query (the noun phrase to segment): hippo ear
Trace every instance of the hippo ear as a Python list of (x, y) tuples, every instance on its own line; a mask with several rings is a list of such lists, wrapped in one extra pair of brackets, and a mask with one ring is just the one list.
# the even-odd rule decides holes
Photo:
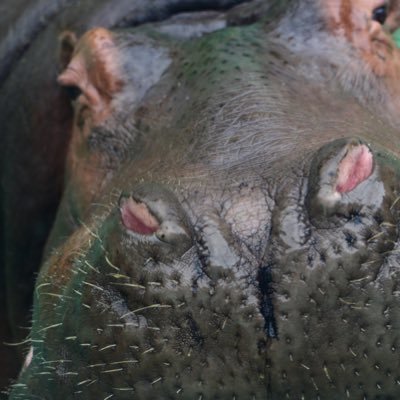
[(354, 191), (370, 177), (374, 169), (374, 156), (367, 144), (357, 139), (342, 139), (330, 143), (321, 148), (315, 156), (311, 163), (307, 202), (308, 209), (312, 213), (323, 211), (323, 215), (328, 215), (336, 210), (336, 206), (345, 196), (350, 194)]
[(116, 94), (122, 90), (123, 84), (118, 51), (112, 33), (106, 29), (102, 28), (96, 28), (89, 31), (75, 43), (71, 34), (64, 35), (62, 42), (63, 49), (60, 53), (61, 62), (69, 61), (64, 70), (58, 77), (59, 85), (78, 88), (81, 93), (77, 100), (82, 105), (88, 107), (92, 114), (92, 118), (95, 124), (103, 121), (111, 112), (111, 103)]

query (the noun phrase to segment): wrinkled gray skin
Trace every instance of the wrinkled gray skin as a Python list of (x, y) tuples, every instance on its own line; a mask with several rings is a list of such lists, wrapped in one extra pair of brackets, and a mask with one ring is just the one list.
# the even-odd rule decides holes
[[(318, 48), (311, 46), (315, 37), (289, 44), (285, 33), (291, 25), (290, 36), (303, 35), (297, 13), (276, 24), (259, 24), (222, 30), (186, 43), (165, 38), (154, 44), (154, 36), (147, 41), (139, 31), (118, 32), (118, 41), (138, 43), (147, 54), (157, 54), (157, 63), (146, 65), (148, 76), (159, 76), (157, 84), (147, 84), (139, 69), (131, 84), (147, 89), (127, 103), (122, 96), (120, 110), (89, 137), (89, 150), (105, 153), (110, 177), (88, 209), (79, 209), (71, 182), (67, 180), (65, 193), (36, 287), (32, 331), (29, 337), (34, 357), (11, 390), (11, 399), (129, 399), (396, 399), (400, 396), (399, 353), (400, 326), (399, 271), (399, 150), (396, 116), (385, 113), (373, 94), (349, 84), (344, 66), (350, 58), (344, 43), (326, 43), (322, 32)], [(334, 184), (341, 160), (353, 148), (365, 144), (374, 155), (373, 172), (367, 179), (332, 202), (324, 202), (319, 195)], [(121, 220), (121, 209), (129, 197), (145, 205), (160, 224), (155, 234), (142, 234), (128, 230)], [(160, 72), (160, 61), (167, 66)]]

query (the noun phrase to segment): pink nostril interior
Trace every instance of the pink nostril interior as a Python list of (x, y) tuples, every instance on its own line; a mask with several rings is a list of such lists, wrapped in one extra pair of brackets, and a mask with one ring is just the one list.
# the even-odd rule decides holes
[(156, 219), (150, 212), (145, 204), (140, 202), (137, 202), (131, 198), (129, 198), (122, 203), (121, 208), (121, 213), (122, 221), (125, 227), (130, 230), (137, 233), (144, 235), (149, 235), (154, 233), (161, 227)]
[(340, 163), (338, 173), (336, 184), (336, 191), (340, 193), (346, 193), (351, 191), (370, 176), (373, 170), (373, 155), (367, 146), (363, 145), (359, 145), (351, 149), (346, 155)]

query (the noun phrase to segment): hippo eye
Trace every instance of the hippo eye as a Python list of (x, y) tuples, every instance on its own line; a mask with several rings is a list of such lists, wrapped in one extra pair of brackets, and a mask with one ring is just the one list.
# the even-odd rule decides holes
[(378, 22), (383, 25), (385, 23), (387, 16), (387, 11), (388, 13), (387, 6), (388, 5), (383, 5), (379, 7), (378, 7), (373, 10), (372, 19)]
[(65, 89), (69, 98), (71, 101), (75, 101), (82, 93), (81, 89), (79, 87), (75, 86), (66, 86)]

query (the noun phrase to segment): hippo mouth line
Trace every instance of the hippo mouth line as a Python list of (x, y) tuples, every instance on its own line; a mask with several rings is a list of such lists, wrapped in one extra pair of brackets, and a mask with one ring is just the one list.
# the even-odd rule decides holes
[(271, 266), (266, 266), (260, 268), (257, 276), (259, 284), (260, 296), (260, 310), (265, 320), (265, 325), (264, 329), (268, 337), (272, 338), (279, 339), (278, 335), (278, 331), (276, 321), (274, 313), (274, 308), (272, 299), (273, 291), (271, 286), (272, 280)]

